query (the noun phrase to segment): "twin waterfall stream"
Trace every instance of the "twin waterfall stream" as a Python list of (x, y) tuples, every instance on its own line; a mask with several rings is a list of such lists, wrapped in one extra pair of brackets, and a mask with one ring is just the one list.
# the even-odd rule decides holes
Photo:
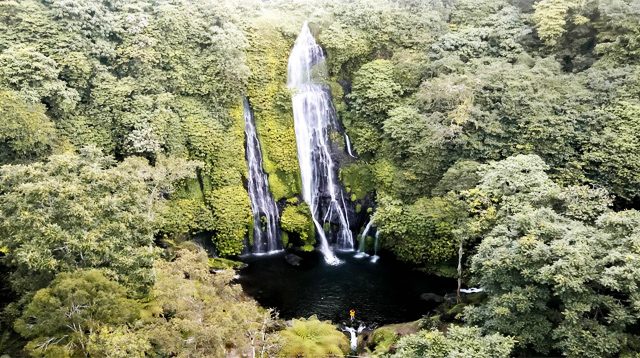
[[(366, 331), (370, 332), (380, 324), (414, 321), (434, 309), (440, 303), (423, 300), (422, 295), (427, 291), (443, 296), (455, 288), (448, 280), (418, 272), (392, 257), (385, 258), (385, 266), (374, 264), (378, 259), (379, 233), (369, 211), (358, 210), (338, 179), (339, 166), (356, 158), (350, 139), (340, 126), (326, 80), (328, 76), (323, 52), (305, 22), (289, 56), (287, 85), (291, 93), (295, 136), (301, 183), (300, 197), (309, 208), (316, 234), (316, 251), (308, 253), (298, 251), (284, 253), (283, 238), (285, 234), (280, 225), (284, 205), (295, 205), (281, 201), (276, 202), (270, 191), (268, 177), (263, 167), (263, 155), (256, 126), (260, 129), (262, 124), (259, 111), (254, 118), (249, 98), (244, 98), (244, 112), (248, 177), (247, 185), (253, 214), (253, 232), (245, 251), (251, 255), (243, 255), (242, 260), (245, 264), (237, 278), (246, 293), (257, 300), (263, 306), (277, 309), (281, 318), (290, 319), (315, 315), (321, 319), (338, 323), (339, 328), (348, 335), (352, 354), (357, 354), (360, 336)], [(346, 317), (352, 309), (357, 311), (357, 317)], [(344, 137), (344, 149), (337, 143)], [(362, 233), (356, 236), (357, 229)]]
[(244, 111), (246, 146), (246, 157), (248, 165), (248, 192), (250, 197), (254, 226), (252, 252), (257, 254), (274, 252), (281, 249), (280, 238), (278, 209), (269, 189), (267, 176), (263, 170), (262, 161), (262, 156), (256, 130), (253, 115), (247, 98), (243, 100)]
[[(338, 130), (337, 118), (331, 99), (329, 88), (321, 82), (326, 76), (325, 58), (322, 49), (316, 42), (306, 22), (305, 22), (291, 52), (288, 62), (288, 86), (292, 93), (292, 103), (297, 150), (302, 183), (302, 197), (311, 210), (312, 218), (317, 234), (318, 248), (329, 265), (336, 265), (340, 263), (333, 250), (348, 251), (354, 250), (354, 239), (349, 222), (348, 207), (345, 200), (345, 194), (337, 178), (337, 167), (332, 156), (330, 133)], [(246, 145), (246, 156), (249, 168), (248, 189), (250, 197), (254, 223), (253, 242), (250, 252), (258, 254), (275, 252), (281, 250), (278, 208), (269, 190), (267, 177), (262, 166), (262, 156), (249, 101), (245, 98), (244, 102)], [(349, 139), (345, 132), (344, 136), (348, 155), (355, 158), (352, 152)], [(363, 236), (359, 251), (364, 253), (364, 237), (370, 226), (370, 222)]]

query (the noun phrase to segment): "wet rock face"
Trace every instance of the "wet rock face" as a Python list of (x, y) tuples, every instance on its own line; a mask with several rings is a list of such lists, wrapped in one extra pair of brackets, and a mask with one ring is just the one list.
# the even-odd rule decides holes
[(301, 257), (291, 253), (290, 253), (285, 256), (285, 258), (286, 262), (293, 266), (300, 266), (301, 263), (303, 259)]
[(445, 301), (445, 298), (442, 296), (432, 293), (424, 293), (420, 295), (420, 297), (421, 299), (426, 301), (431, 302), (441, 303)]

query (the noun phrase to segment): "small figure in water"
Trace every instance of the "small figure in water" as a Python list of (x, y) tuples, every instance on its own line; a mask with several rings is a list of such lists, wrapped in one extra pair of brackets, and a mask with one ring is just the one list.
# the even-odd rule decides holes
[(353, 321), (355, 318), (355, 313), (356, 313), (354, 309), (350, 309), (349, 313), (351, 321)]

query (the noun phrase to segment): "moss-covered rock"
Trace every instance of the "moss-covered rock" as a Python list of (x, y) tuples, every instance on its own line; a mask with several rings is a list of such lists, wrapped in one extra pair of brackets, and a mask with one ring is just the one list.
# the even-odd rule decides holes
[(264, 24), (256, 19), (255, 28), (248, 36), (250, 44), (247, 56), (248, 64), (251, 71), (247, 91), (254, 113), (255, 121), (263, 156), (264, 168), (269, 177), (269, 185), (275, 200), (293, 197), (299, 193), (301, 187), (293, 118), (291, 107), (291, 96), (289, 90), (286, 86), (287, 80), (287, 63), (288, 55), (294, 39), (286, 37), (271, 24)]
[(394, 343), (399, 339), (399, 335), (392, 328), (386, 327), (382, 327), (375, 330), (372, 334), (371, 339), (371, 343), (374, 348), (373, 353), (378, 354), (389, 352)]
[(283, 211), (281, 218), (281, 227), (284, 232), (288, 233), (287, 238), (288, 243), (291, 244), (289, 235), (292, 235), (299, 238), (302, 249), (308, 251), (312, 250), (315, 242), (315, 230), (308, 205), (305, 203), (297, 205), (288, 205)]
[(206, 193), (206, 200), (213, 213), (213, 228), (214, 234), (212, 238), (219, 256), (227, 256), (240, 254), (243, 248), (245, 235), (246, 235), (252, 218), (249, 198), (245, 189), (240, 185), (226, 186)]
[(388, 353), (393, 350), (393, 348), (396, 343), (401, 337), (415, 333), (422, 329), (424, 325), (423, 320), (418, 320), (411, 322), (394, 324), (382, 326), (376, 329), (368, 335), (364, 337), (364, 344), (369, 352), (374, 356), (380, 356)]
[(237, 269), (241, 268), (244, 264), (244, 263), (228, 259), (222, 258), (209, 258), (208, 261), (208, 265), (210, 269), (215, 270), (233, 269)]
[(192, 233), (212, 230), (214, 227), (214, 221), (212, 212), (201, 199), (188, 199), (179, 199), (170, 201), (166, 207), (161, 211), (160, 220), (160, 230), (165, 234), (173, 238), (181, 239)]

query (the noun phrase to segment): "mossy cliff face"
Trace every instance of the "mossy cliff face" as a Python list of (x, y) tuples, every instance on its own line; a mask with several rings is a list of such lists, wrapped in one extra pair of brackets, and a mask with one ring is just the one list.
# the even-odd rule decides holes
[(268, 175), (270, 188), (276, 201), (298, 195), (301, 187), (294, 126), (291, 104), (291, 94), (286, 85), (287, 81), (287, 67), (288, 55), (295, 39), (284, 35), (277, 28), (261, 23), (258, 19), (247, 36), (250, 43), (247, 53), (247, 59), (251, 74), (249, 79), (247, 92), (254, 112), (255, 121), (263, 156), (264, 169)]
[(219, 255), (224, 256), (236, 255), (242, 252), (244, 241), (251, 223), (251, 212), (249, 198), (242, 182), (247, 175), (244, 151), (244, 121), (241, 102), (239, 97), (237, 103), (222, 116), (199, 100), (183, 99), (177, 102), (180, 113), (184, 118), (184, 130), (191, 156), (203, 162), (196, 182), (187, 182), (178, 193), (176, 200), (172, 200), (163, 214), (163, 231), (171, 236), (182, 236), (203, 231), (212, 232), (212, 240)]
[(287, 67), (289, 53), (295, 40), (295, 35), (256, 18), (247, 34), (250, 45), (247, 51), (247, 61), (251, 73), (248, 83), (247, 94), (254, 113), (255, 122), (263, 158), (263, 167), (268, 176), (270, 189), (275, 200), (281, 203), (281, 224), (283, 245), (288, 248), (298, 246), (305, 250), (311, 251), (315, 242), (315, 232), (310, 211), (307, 205), (298, 201), (301, 190), (301, 184), (293, 116), (291, 105), (291, 93), (287, 86)]
[[(311, 213), (307, 204), (305, 202), (298, 205), (289, 204), (284, 210), (281, 217), (281, 227), (287, 238), (287, 242), (283, 243), (286, 247), (290, 245), (300, 245), (303, 250), (308, 251), (313, 250), (313, 246), (315, 243), (315, 228), (311, 218)], [(292, 238), (296, 238), (300, 241), (295, 242)]]

